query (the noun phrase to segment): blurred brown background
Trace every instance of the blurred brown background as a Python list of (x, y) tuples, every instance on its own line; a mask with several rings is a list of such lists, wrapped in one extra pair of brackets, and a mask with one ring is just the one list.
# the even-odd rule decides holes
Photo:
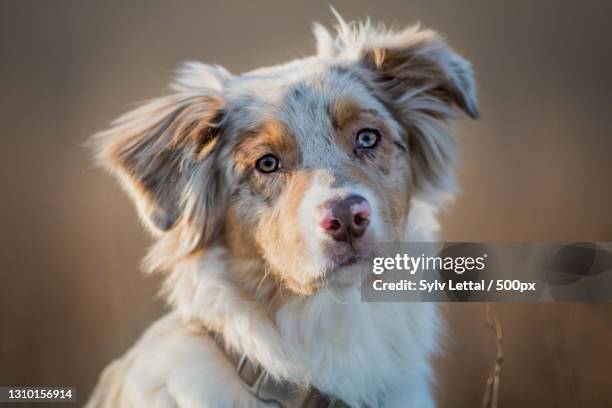
[[(93, 167), (83, 146), (84, 140), (139, 101), (163, 94), (174, 67), (182, 60), (193, 59), (222, 64), (235, 73), (310, 53), (314, 49), (310, 28), (313, 19), (329, 24), (333, 20), (326, 1), (213, 2), (209, 1), (86, 2), (82, 1), (0, 1), (0, 167), (2, 233), (0, 237), (0, 385), (77, 385), (81, 404), (103, 366), (126, 350), (151, 321), (163, 312), (163, 302), (154, 298), (159, 281), (139, 274), (139, 261), (150, 241), (138, 223), (133, 207), (111, 179)], [(380, 0), (332, 2), (347, 19), (366, 17), (401, 25), (417, 21), (444, 32), (453, 46), (473, 62), (477, 72), (482, 121), (461, 121), (457, 126), (463, 159), (459, 177), (464, 191), (444, 218), (444, 237), (450, 240), (529, 241), (612, 240), (612, 132), (612, 48), (611, 3), (607, 1), (400, 1)], [(495, 308), (503, 325), (506, 357), (501, 380), (500, 407), (612, 407), (612, 304), (496, 304)], [(481, 404), (486, 376), (494, 358), (494, 336), (485, 326), (484, 306), (477, 304), (448, 304), (449, 330), (446, 355), (438, 359), (440, 406), (445, 407), (475, 407)]]

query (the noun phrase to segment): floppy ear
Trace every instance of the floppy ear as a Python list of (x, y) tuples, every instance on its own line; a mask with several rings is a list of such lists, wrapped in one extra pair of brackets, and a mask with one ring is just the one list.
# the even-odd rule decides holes
[[(220, 94), (210, 89), (206, 92), (183, 92), (156, 99), (133, 111), (126, 114), (113, 123), (112, 128), (94, 136), (93, 141), (97, 149), (97, 157), (102, 165), (118, 178), (133, 200), (144, 223), (156, 236), (173, 228), (183, 216), (184, 208), (190, 201), (206, 202), (197, 197), (189, 197), (187, 193), (193, 193), (194, 185), (200, 183), (212, 184), (222, 182), (218, 180), (195, 180), (201, 173), (199, 169), (206, 167), (206, 162), (212, 159), (217, 138), (222, 102)], [(206, 219), (210, 214), (211, 208), (197, 208)], [(204, 185), (203, 189), (216, 189), (215, 185)], [(208, 235), (212, 234), (213, 226), (208, 225)], [(191, 212), (196, 211), (191, 204)], [(199, 190), (202, 195), (208, 192)]]
[[(374, 36), (366, 46), (362, 60), (364, 66), (375, 73), (375, 80), (386, 93), (395, 101), (400, 104), (417, 95), (425, 96), (459, 108), (472, 118), (478, 118), (479, 114), (477, 106), (476, 87), (470, 63), (449, 48), (435, 32), (430, 30), (420, 30), (417, 26), (398, 33), (388, 33), (379, 37)], [(443, 113), (432, 111), (432, 114)]]
[(375, 95), (384, 103), (406, 131), (415, 175), (415, 184), (420, 191), (452, 190), (454, 183), (454, 168), (456, 160), (456, 149), (454, 141), (448, 133), (443, 122), (455, 116), (455, 107), (473, 118), (478, 118), (476, 88), (472, 70), (469, 62), (449, 48), (438, 34), (430, 30), (421, 30), (417, 25), (402, 31), (392, 31), (381, 26), (373, 26), (369, 22), (348, 24), (335, 12), (339, 22), (337, 35), (335, 39), (321, 26), (315, 25), (315, 33), (319, 55), (348, 59), (356, 63), (371, 81)]

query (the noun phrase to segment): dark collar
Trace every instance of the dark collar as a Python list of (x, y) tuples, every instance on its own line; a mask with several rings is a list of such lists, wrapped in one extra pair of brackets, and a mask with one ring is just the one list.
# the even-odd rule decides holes
[(239, 354), (227, 348), (223, 339), (220, 334), (209, 331), (210, 336), (212, 337), (219, 348), (226, 357), (234, 366), (238, 375), (246, 389), (256, 398), (271, 407), (280, 408), (323, 408), (346, 407), (341, 401), (334, 398), (330, 398), (322, 393), (317, 389), (313, 387), (306, 389), (288, 381), (277, 382), (271, 379), (260, 365), (255, 363), (243, 354)]

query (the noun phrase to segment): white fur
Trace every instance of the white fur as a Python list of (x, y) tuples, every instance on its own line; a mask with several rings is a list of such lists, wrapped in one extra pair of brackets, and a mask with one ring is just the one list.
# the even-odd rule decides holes
[[(164, 407), (169, 406), (192, 407), (255, 407), (261, 404), (247, 392), (226, 358), (202, 330), (202, 326), (211, 327), (221, 332), (229, 346), (260, 362), (273, 378), (290, 380), (305, 386), (311, 384), (342, 399), (351, 406), (417, 407), (424, 408), (435, 406), (431, 391), (432, 372), (428, 356), (437, 349), (439, 323), (436, 305), (427, 303), (361, 303), (359, 288), (337, 289), (326, 288), (309, 298), (295, 298), (283, 305), (273, 321), (259, 303), (242, 297), (238, 288), (224, 278), (223, 248), (210, 249), (204, 256), (180, 263), (173, 273), (170, 297), (177, 309), (156, 322), (129, 352), (106, 369), (87, 407)], [(418, 222), (408, 227), (406, 240), (432, 240), (438, 228), (434, 215), (435, 208), (420, 201), (412, 213)]]

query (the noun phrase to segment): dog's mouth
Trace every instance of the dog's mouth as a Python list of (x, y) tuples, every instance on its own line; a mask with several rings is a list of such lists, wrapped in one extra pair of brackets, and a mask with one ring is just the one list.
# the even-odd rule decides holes
[(347, 254), (349, 255), (345, 256), (343, 260), (338, 261), (334, 262), (336, 263), (336, 267), (339, 268), (350, 266), (358, 262), (359, 259), (361, 258), (354, 254)]
[(365, 242), (359, 242), (357, 243), (336, 243), (328, 247), (326, 253), (327, 251), (328, 264), (331, 268), (329, 269), (337, 269), (354, 265), (356, 263), (370, 256), (372, 252), (373, 248)]
[(334, 273), (334, 271), (351, 267), (368, 258), (371, 251), (357, 249), (349, 246), (341, 249), (337, 248), (329, 253), (328, 254), (327, 268), (328, 272)]
[(340, 288), (352, 287), (360, 281), (361, 271), (360, 273), (359, 263), (365, 259), (365, 255), (351, 251), (328, 258), (326, 271), (322, 277), (321, 283), (325, 286)]

